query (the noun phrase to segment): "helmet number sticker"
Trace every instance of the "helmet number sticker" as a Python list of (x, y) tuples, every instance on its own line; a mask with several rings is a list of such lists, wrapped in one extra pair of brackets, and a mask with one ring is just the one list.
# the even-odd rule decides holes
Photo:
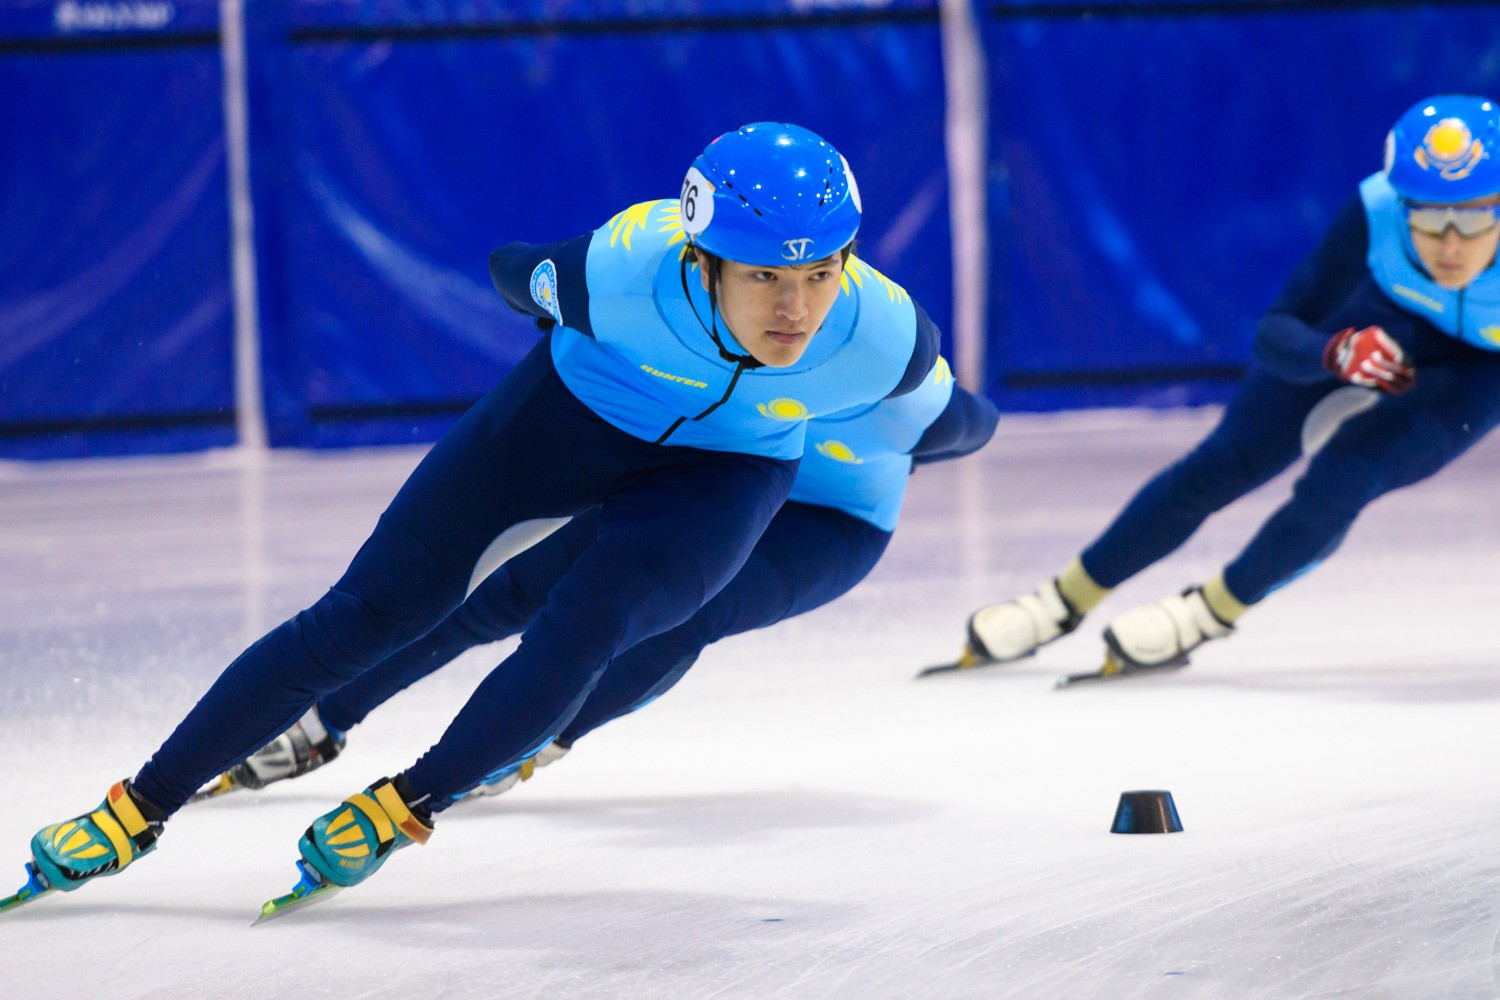
[(680, 213), (684, 231), (691, 236), (700, 234), (706, 229), (712, 219), (714, 207), (713, 198), (714, 187), (696, 167), (690, 167), (684, 180), (680, 197)]

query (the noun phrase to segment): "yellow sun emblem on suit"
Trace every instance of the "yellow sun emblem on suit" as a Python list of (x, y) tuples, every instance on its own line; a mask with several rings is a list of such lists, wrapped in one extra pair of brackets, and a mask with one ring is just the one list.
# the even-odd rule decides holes
[(670, 246), (686, 241), (681, 221), (679, 203), (669, 199), (660, 199), (635, 204), (615, 215), (608, 223), (611, 247), (621, 242), (627, 250), (632, 248), (631, 239), (637, 231), (645, 229), (650, 225), (653, 211), (656, 213), (657, 233), (672, 233), (665, 245)]
[(677, 201), (663, 200), (658, 203), (660, 210), (658, 216), (658, 232), (672, 234), (667, 241), (667, 247), (686, 241), (687, 235), (683, 228), (680, 205)]
[(941, 385), (953, 382), (954, 378), (947, 359), (940, 355), (933, 367), (933, 378), (934, 384)]
[(867, 279), (874, 279), (884, 288), (891, 302), (901, 302), (909, 299), (908, 293), (900, 286), (872, 267), (851, 254), (840, 277), (841, 292), (845, 295), (851, 294), (851, 284), (862, 289)]
[(831, 439), (814, 444), (818, 453), (832, 460), (849, 464), (863, 464), (863, 459), (859, 458), (847, 444), (837, 440)]
[(762, 415), (774, 420), (785, 421), (794, 421), (806, 419), (811, 415), (805, 404), (795, 399), (782, 397), (772, 400), (768, 403), (758, 404), (757, 408)]
[(1487, 341), (1493, 344), (1500, 345), (1500, 325), (1490, 325), (1480, 329), (1480, 335)]

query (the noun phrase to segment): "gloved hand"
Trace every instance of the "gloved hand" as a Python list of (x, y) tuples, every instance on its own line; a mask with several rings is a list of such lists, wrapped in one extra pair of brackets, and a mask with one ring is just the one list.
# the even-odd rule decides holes
[(1388, 394), (1399, 395), (1409, 391), (1414, 384), (1415, 372), (1399, 344), (1377, 325), (1357, 330), (1351, 326), (1334, 335), (1323, 350), (1323, 365), (1341, 379), (1352, 384), (1375, 389)]

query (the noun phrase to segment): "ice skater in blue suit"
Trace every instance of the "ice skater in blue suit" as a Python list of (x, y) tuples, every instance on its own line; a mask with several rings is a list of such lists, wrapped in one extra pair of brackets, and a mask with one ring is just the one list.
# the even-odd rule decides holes
[(1431, 476), (1481, 439), (1500, 419), (1500, 268), (1495, 267), (1500, 230), (1500, 117), (1492, 100), (1446, 94), (1422, 101), (1402, 115), (1388, 136), (1384, 169), (1368, 177), (1258, 326), (1253, 365), (1215, 428), (1195, 449), (1150, 480), (1094, 543), (1034, 593), (981, 609), (972, 616), (963, 662), (975, 665), (1014, 660), (1073, 630), (1110, 589), (1176, 550), (1208, 516), (1277, 475), (1305, 453), (1311, 456), (1291, 495), (1219, 575), (1197, 587), (1117, 616), (1105, 629), (1106, 671), (1179, 664), (1203, 642), (1229, 635), (1247, 609), (1333, 553), (1363, 508), (1381, 495)]
[[(706, 646), (724, 637), (768, 626), (827, 604), (851, 589), (873, 569), (891, 538), (913, 466), (968, 455), (991, 439), (999, 415), (992, 404), (955, 386), (947, 364), (941, 359), (923, 385), (910, 394), (808, 422), (808, 445), (789, 496), (735, 578), (688, 621), (618, 654), (572, 720), (556, 724), (553, 741), (527, 761), (498, 769), (475, 790), (478, 795), (500, 791), (565, 753), (582, 735), (659, 697), (686, 673)], [(485, 578), (463, 604), (431, 633), (322, 699), (288, 731), (221, 777), (211, 790), (215, 795), (241, 787), (257, 788), (306, 773), (334, 758), (344, 747), (344, 734), (390, 697), (472, 647), (520, 633), (546, 601), (548, 592), (596, 537), (598, 508), (583, 513)]]
[(609, 662), (622, 651), (688, 620), (737, 574), (791, 489), (809, 418), (906, 394), (924, 383), (937, 358), (938, 332), (903, 289), (849, 253), (861, 218), (859, 191), (845, 159), (826, 141), (798, 126), (760, 123), (720, 136), (693, 161), (677, 199), (632, 205), (592, 233), (558, 243), (504, 245), (490, 256), (491, 277), (507, 302), (551, 328), (547, 337), (433, 447), (395, 497), (341, 579), (313, 605), (261, 638), (230, 665), (134, 779), (116, 784), (99, 808), (42, 829), (32, 840), (32, 875), (52, 888), (71, 890), (153, 851), (164, 823), (200, 786), (283, 732), (316, 702), (423, 636), (460, 605), (475, 575), (567, 518), (597, 507), (594, 537), (562, 575), (522, 634), (520, 647), (487, 677), (431, 749), (394, 778), (379, 780), (314, 821), (299, 843), (304, 877), (311, 884), (353, 885), (370, 876), (397, 848), (429, 839), (433, 808), (497, 769), (529, 758), (577, 713)]

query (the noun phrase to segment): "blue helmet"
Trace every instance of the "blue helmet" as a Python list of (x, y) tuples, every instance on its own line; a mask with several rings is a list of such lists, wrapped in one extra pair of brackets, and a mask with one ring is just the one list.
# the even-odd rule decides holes
[(860, 194), (846, 160), (833, 146), (809, 130), (790, 124), (754, 123), (716, 138), (692, 163), (683, 184), (680, 201), (682, 223), (693, 244), (720, 258), (758, 266), (781, 266), (823, 259), (850, 244), (861, 222)]
[(1385, 170), (1389, 182), (1400, 197), (1409, 201), (1451, 204), (1500, 193), (1500, 117), (1495, 103), (1482, 97), (1463, 95), (1439, 95), (1420, 102), (1404, 113), (1386, 137)]

